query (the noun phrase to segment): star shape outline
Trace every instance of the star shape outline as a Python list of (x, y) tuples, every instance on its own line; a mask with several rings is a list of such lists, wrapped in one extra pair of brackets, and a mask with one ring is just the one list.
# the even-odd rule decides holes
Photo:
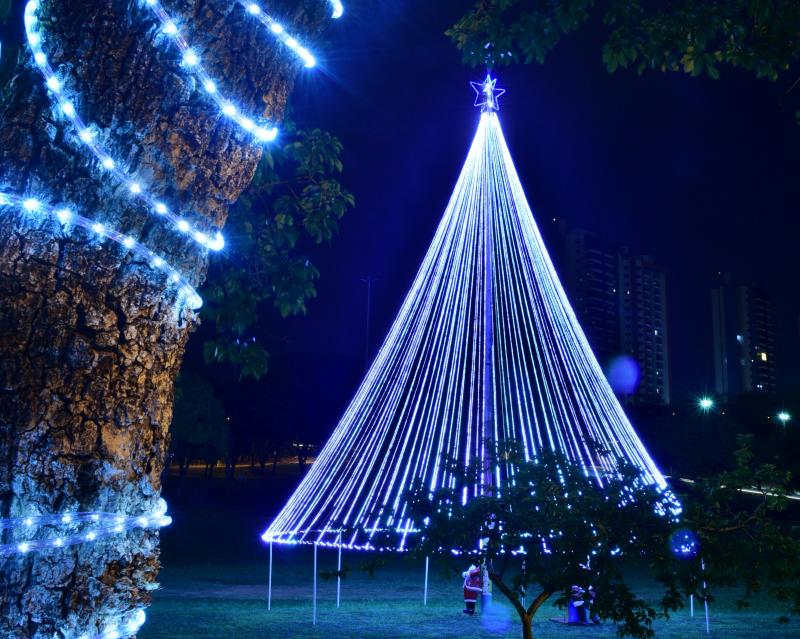
[(469, 82), (476, 94), (474, 106), (481, 108), (482, 112), (495, 111), (499, 111), (499, 98), (506, 93), (506, 89), (500, 89), (496, 88), (497, 78), (493, 78), (487, 73), (486, 79), (481, 82)]

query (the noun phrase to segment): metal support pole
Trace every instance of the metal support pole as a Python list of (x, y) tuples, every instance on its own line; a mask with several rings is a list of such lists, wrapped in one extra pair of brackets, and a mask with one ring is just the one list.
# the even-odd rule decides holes
[[(495, 446), (494, 435), (495, 416), (494, 405), (494, 325), (493, 270), (493, 207), (486, 206), (484, 216), (484, 264), (483, 353), (484, 357), (483, 384), (483, 414), (481, 435), (483, 440), (482, 447), (483, 479), (482, 495), (492, 494)], [(480, 599), (482, 612), (487, 610), (492, 601), (492, 592), (485, 559), (481, 566), (482, 588)], [(480, 540), (479, 544), (482, 549), (486, 540)]]
[(273, 559), (273, 543), (274, 542), (270, 541), (269, 546), (269, 565), (268, 588), (268, 611), (271, 610), (272, 586)]
[(425, 561), (425, 571), (424, 588), (424, 592), (423, 605), (427, 607), (428, 593), (428, 587), (429, 565), (429, 558), (430, 557), (426, 556)]
[[(706, 594), (707, 584), (705, 580), (703, 581), (704, 595), (704, 605), (706, 626), (706, 630), (707, 634), (710, 634), (710, 628), (709, 611), (708, 600)], [(701, 558), (701, 571), (704, 572), (705, 568), (704, 560)]]
[(338, 549), (337, 577), (337, 610), (340, 606), (341, 581), (342, 559), (342, 553), (341, 538)]
[(694, 617), (694, 596), (692, 595), (690, 595), (690, 616), (693, 617)]
[(317, 543), (314, 543), (313, 564), (313, 595), (312, 618), (312, 624), (316, 626), (317, 612), (317, 552), (318, 548)]

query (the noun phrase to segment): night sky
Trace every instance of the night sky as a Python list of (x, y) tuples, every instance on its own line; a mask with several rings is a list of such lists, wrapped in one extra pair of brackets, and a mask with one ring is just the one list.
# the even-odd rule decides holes
[[(800, 129), (793, 120), (800, 98), (793, 94), (780, 104), (791, 80), (771, 84), (725, 68), (719, 81), (670, 74), (618, 72), (610, 77), (601, 60), (602, 34), (598, 24), (566, 38), (544, 64), (498, 70), (499, 84), (509, 92), (501, 99), (501, 122), (524, 187), (546, 241), (553, 239), (552, 218), (599, 232), (606, 239), (652, 256), (668, 271), (673, 397), (680, 404), (713, 387), (709, 286), (716, 271), (730, 271), (737, 279), (765, 284), (775, 296), (779, 379), (785, 384), (800, 381), (796, 252), (800, 195)], [(319, 69), (303, 72), (292, 100), (300, 127), (323, 127), (338, 135), (344, 144), (345, 184), (355, 195), (358, 207), (343, 220), (340, 234), (331, 245), (311, 250), (322, 277), (307, 317), (267, 321), (260, 332), (272, 354), (271, 371), (264, 381), (219, 389), (224, 399), (243, 417), (283, 421), (302, 434), (324, 441), (349, 401), (364, 371), (366, 324), (366, 276), (374, 277), (370, 351), (375, 352), (400, 305), (438, 224), (477, 126), (479, 115), (469, 81), (481, 79), (486, 70), (466, 68), (443, 32), (465, 11), (470, 2), (349, 0), (345, 17), (330, 27)]]

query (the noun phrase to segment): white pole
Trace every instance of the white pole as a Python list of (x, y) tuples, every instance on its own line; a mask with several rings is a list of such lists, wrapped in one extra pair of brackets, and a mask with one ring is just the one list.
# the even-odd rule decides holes
[(430, 557), (426, 556), (425, 561), (425, 571), (424, 590), (424, 594), (423, 605), (427, 607), (428, 591), (428, 586), (429, 564), (429, 558)]
[[(705, 612), (706, 630), (707, 634), (710, 634), (709, 607), (706, 593), (707, 585), (706, 580), (703, 581), (704, 595), (704, 606)], [(701, 559), (701, 569), (704, 573), (705, 567), (704, 560)]]
[(274, 542), (270, 541), (269, 548), (269, 566), (268, 589), (268, 611), (271, 610), (272, 583), (273, 561), (273, 543)]
[(340, 606), (341, 577), (342, 563), (342, 555), (341, 536), (340, 539), (338, 551), (337, 576), (337, 608), (341, 607)]
[(693, 617), (694, 617), (694, 599), (693, 595), (690, 595), (690, 616)]
[(314, 543), (313, 566), (313, 595), (312, 618), (312, 624), (316, 626), (317, 610), (317, 545), (318, 544)]

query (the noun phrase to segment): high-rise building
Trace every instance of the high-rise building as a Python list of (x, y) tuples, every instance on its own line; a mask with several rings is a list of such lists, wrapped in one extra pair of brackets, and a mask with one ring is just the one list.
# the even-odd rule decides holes
[(603, 242), (596, 234), (583, 229), (568, 229), (563, 236), (564, 243), (563, 254), (565, 258), (564, 279), (570, 294), (570, 301), (574, 308), (595, 355), (602, 366), (607, 366), (611, 359), (620, 354), (620, 323), (618, 303), (617, 258), (613, 249)]
[(716, 392), (725, 398), (744, 393), (770, 393), (776, 390), (774, 330), (773, 315), (773, 303), (770, 294), (761, 286), (750, 284), (733, 284), (729, 275), (720, 273), (719, 280), (711, 291), (715, 381)]
[(640, 367), (640, 382), (637, 390), (631, 398), (632, 403), (654, 405), (670, 404), (671, 398), (671, 386), (666, 274), (650, 256), (633, 256), (625, 248), (618, 253), (620, 339), (621, 351), (632, 356)]
[(636, 391), (625, 399), (634, 404), (665, 405), (671, 402), (670, 369), (667, 311), (667, 290), (666, 275), (649, 256), (632, 255), (628, 249), (614, 246), (593, 232), (578, 228), (568, 228), (564, 222), (553, 220), (561, 244), (553, 252), (573, 308), (600, 364), (605, 368), (619, 355), (630, 355), (639, 366), (640, 380)]

